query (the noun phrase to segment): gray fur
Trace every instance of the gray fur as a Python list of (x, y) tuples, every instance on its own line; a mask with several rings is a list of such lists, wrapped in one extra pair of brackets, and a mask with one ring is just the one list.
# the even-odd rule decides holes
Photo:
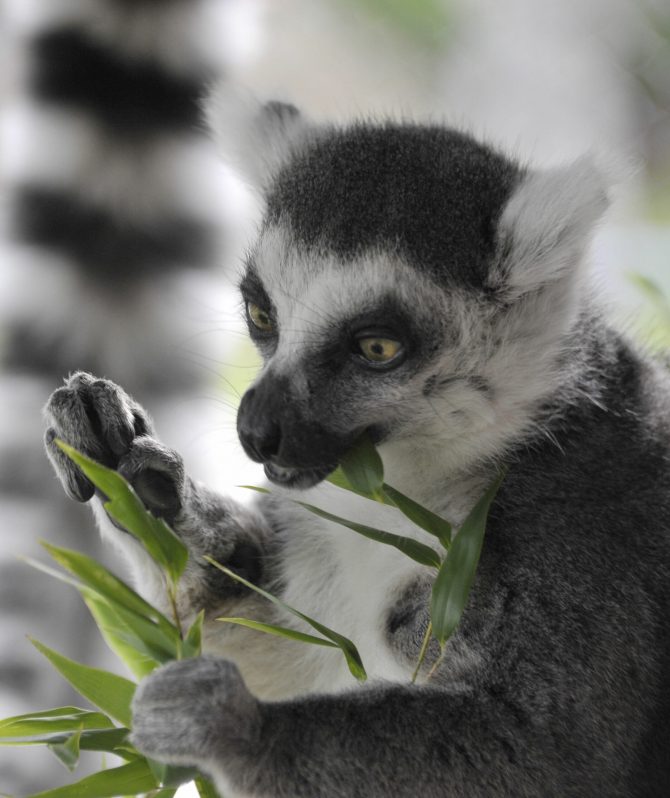
[[(259, 503), (260, 516), (230, 522), (240, 512), (184, 477), (179, 458), (144, 433), (129, 443), (133, 465), (127, 472), (141, 489), (143, 468), (172, 475), (173, 500), (145, 493), (151, 507), (179, 507), (172, 521), (195, 555), (248, 536), (264, 564), (259, 579), (304, 611), (356, 639), (372, 676), (369, 686), (354, 688), (336, 652), (218, 633), (215, 622), (207, 626), (207, 648), (239, 664), (206, 658), (170, 664), (149, 677), (136, 696), (134, 741), (144, 752), (169, 762), (194, 764), (213, 776), (224, 795), (260, 798), (460, 798), (487, 797), (649, 798), (666, 794), (670, 783), (670, 536), (670, 408), (668, 375), (603, 322), (582, 275), (582, 256), (593, 224), (605, 207), (600, 177), (579, 165), (575, 181), (529, 172), (454, 132), (431, 128), (359, 125), (343, 131), (321, 130), (314, 143), (287, 150), (269, 193), (268, 213), (241, 288), (247, 300), (264, 303), (275, 330), (261, 334), (249, 325), (267, 362), (240, 409), (239, 429), (248, 451), (283, 488)], [(313, 486), (364, 429), (375, 435), (390, 483), (459, 524), (501, 463), (509, 473), (492, 507), (479, 569), (465, 615), (435, 676), (408, 684), (426, 625), (432, 574), (391, 551), (311, 516), (284, 498), (284, 489)], [(65, 390), (85, 393), (84, 410), (60, 388), (48, 408), (60, 435), (111, 457), (113, 441), (123, 440), (133, 404), (119, 389), (90, 392), (96, 381), (80, 375)], [(307, 499), (342, 515), (425, 540), (421, 532), (386, 508), (317, 484)], [(431, 197), (444, 174), (443, 202), (421, 205), (425, 230), (445, 224), (450, 245), (439, 259), (441, 229), (417, 251), (415, 164), (434, 151)], [(358, 331), (381, 328), (405, 346), (404, 358), (387, 370), (366, 366), (354, 346)], [(180, 608), (186, 613), (231, 601), (224, 584), (212, 587), (200, 566), (190, 572)], [(67, 491), (80, 489), (77, 479), (53, 458)], [(383, 197), (392, 198), (397, 238), (383, 215)], [(347, 203), (347, 187), (354, 187), (355, 220)], [(258, 618), (259, 605), (247, 604), (240, 613)], [(461, 223), (468, 241), (451, 234)]]

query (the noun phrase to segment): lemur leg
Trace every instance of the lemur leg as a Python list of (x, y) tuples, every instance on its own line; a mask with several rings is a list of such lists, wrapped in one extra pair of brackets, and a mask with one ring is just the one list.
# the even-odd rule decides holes
[(560, 758), (548, 725), (525, 723), (524, 695), (506, 696), (504, 691), (489, 691), (483, 686), (460, 692), (429, 686), (387, 684), (362, 687), (339, 695), (314, 695), (282, 702), (259, 702), (247, 689), (235, 665), (224, 660), (207, 657), (167, 664), (141, 682), (134, 700), (133, 742), (144, 754), (169, 763), (194, 765), (211, 776), (225, 796), (252, 798), (495, 798), (503, 796), (556, 796), (586, 794), (572, 791), (561, 774)]
[(157, 606), (164, 606), (166, 599), (159, 570), (134, 538), (114, 525), (102, 508), (102, 498), (76, 465), (55, 445), (54, 439), (59, 438), (126, 477), (149, 510), (168, 522), (189, 548), (189, 564), (180, 585), (179, 606), (185, 616), (202, 608), (215, 609), (240, 590), (235, 583), (202, 559), (202, 554), (209, 554), (253, 581), (262, 580), (263, 552), (270, 538), (269, 530), (260, 516), (192, 481), (185, 473), (182, 457), (155, 439), (152, 422), (143, 408), (113, 382), (79, 371), (68, 378), (63, 386), (52, 393), (44, 411), (48, 426), (45, 437), (47, 453), (68, 496), (83, 503), (93, 499), (93, 508), (104, 536), (109, 537), (128, 559), (138, 589)]

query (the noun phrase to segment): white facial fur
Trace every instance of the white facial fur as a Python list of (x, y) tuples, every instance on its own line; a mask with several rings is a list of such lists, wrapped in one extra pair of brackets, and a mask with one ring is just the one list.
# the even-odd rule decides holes
[[(403, 384), (385, 379), (384, 374), (370, 373), (368, 381), (377, 386), (374, 404), (357, 403), (355, 395), (341, 413), (369, 425), (389, 419), (395, 423), (394, 435), (380, 447), (389, 478), (426, 501), (448, 481), (494, 459), (508, 442), (534, 430), (533, 412), (537, 405), (559, 390), (557, 360), (564, 345), (563, 339), (578, 310), (576, 270), (548, 281), (542, 290), (530, 293), (505, 308), (467, 289), (446, 291), (395, 256), (373, 251), (343, 267), (334, 256), (301, 250), (288, 231), (275, 225), (264, 232), (254, 255), (255, 268), (276, 308), (280, 333), (278, 347), (267, 367), (277, 374), (289, 375), (297, 396), (305, 387), (304, 373), (315, 344), (326, 336), (335, 320), (342, 322), (372, 307), (391, 292), (407, 311), (422, 319), (435, 320), (426, 334), (442, 336), (435, 356)], [(434, 387), (424, 395), (424, 387), (430, 378)], [(570, 387), (563, 382), (560, 388), (564, 394)]]

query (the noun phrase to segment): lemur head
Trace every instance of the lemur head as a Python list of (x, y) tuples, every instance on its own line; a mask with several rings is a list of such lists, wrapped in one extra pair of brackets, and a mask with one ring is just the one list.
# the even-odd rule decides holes
[(600, 176), (586, 159), (552, 171), (532, 171), (457, 130), (435, 125), (359, 123), (344, 127), (312, 125), (293, 107), (272, 102), (249, 113), (245, 130), (229, 135), (224, 150), (246, 150), (247, 173), (263, 198), (264, 216), (257, 239), (248, 253), (241, 288), (250, 334), (263, 356), (264, 368), (241, 402), (237, 427), (244, 448), (253, 459), (263, 463), (271, 481), (306, 488), (326, 477), (360, 434), (368, 431), (384, 453), (407, 447), (431, 451), (454, 469), (466, 468), (479, 458), (495, 456), (510, 440), (517, 439), (532, 424), (533, 410), (556, 389), (565, 342), (578, 313), (580, 263), (593, 225), (607, 204)]

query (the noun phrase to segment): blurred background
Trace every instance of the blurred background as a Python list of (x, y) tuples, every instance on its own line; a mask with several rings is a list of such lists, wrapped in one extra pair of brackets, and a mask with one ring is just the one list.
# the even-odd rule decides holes
[[(235, 435), (234, 408), (258, 364), (245, 336), (235, 290), (241, 254), (260, 213), (253, 197), (216, 154), (202, 122), (201, 103), (215, 80), (244, 86), (261, 97), (291, 100), (318, 121), (387, 116), (444, 122), (466, 128), (537, 166), (553, 164), (592, 150), (616, 180), (615, 204), (594, 241), (592, 254), (599, 292), (615, 317), (648, 347), (661, 352), (670, 346), (670, 6), (666, 0), (505, 0), (68, 0), (2, 0), (0, 16), (0, 717), (76, 702), (74, 696), (25, 639), (28, 633), (75, 659), (116, 668), (75, 592), (17, 561), (17, 554), (40, 557), (38, 538), (85, 550), (121, 571), (112, 552), (102, 551), (88, 509), (67, 501), (43, 456), (41, 406), (70, 370), (85, 369), (120, 383), (153, 413), (161, 438), (182, 453), (192, 474), (225, 492), (261, 476), (243, 457)], [(43, 749), (0, 749), (0, 792), (19, 795), (67, 783), (72, 777)]]

